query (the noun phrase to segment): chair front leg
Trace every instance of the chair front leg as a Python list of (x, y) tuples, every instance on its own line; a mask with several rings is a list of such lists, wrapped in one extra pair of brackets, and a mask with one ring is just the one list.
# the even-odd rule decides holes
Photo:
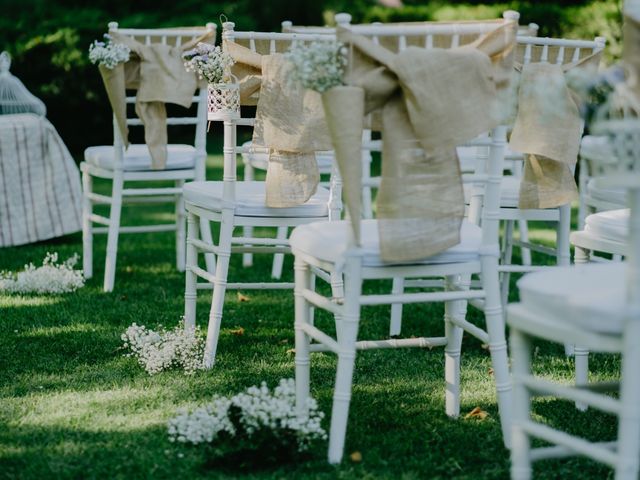
[(234, 226), (234, 210), (223, 209), (218, 246), (218, 250), (213, 291), (204, 356), (204, 364), (205, 368), (211, 368), (215, 362), (215, 359), (221, 324), (227, 281), (230, 257), (231, 253), (231, 245)]
[[(182, 194), (176, 196), (175, 203), (176, 227), (176, 267), (179, 272), (185, 272), (185, 245), (186, 215), (184, 203), (184, 198)], [(176, 188), (182, 188), (184, 185), (184, 180), (177, 180), (175, 183)]]
[(311, 307), (308, 301), (304, 298), (303, 293), (306, 290), (310, 290), (312, 286), (310, 269), (308, 264), (298, 257), (296, 257), (294, 262), (295, 284), (294, 289), (295, 311), (295, 319), (294, 323), (295, 335), (295, 367), (296, 389), (296, 410), (297, 414), (300, 418), (304, 418), (308, 416), (308, 401), (310, 389), (310, 338), (304, 330), (305, 326), (311, 325)]
[(336, 379), (333, 402), (329, 441), (328, 461), (334, 464), (340, 463), (343, 455), (345, 442), (356, 354), (356, 345), (360, 315), (360, 308), (359, 299), (362, 285), (360, 259), (352, 257), (347, 259), (344, 278), (345, 294), (343, 308), (343, 313), (340, 318), (336, 318), (336, 330), (339, 349)]
[[(284, 259), (284, 253), (275, 253), (273, 259), (271, 277), (274, 279), (280, 279), (282, 275)], [(286, 241), (288, 232), (288, 227), (277, 227), (277, 233), (276, 238), (284, 242)]]
[(198, 219), (194, 213), (189, 211), (187, 221), (186, 259), (185, 272), (185, 328), (194, 328), (196, 323), (197, 282), (197, 276), (192, 269), (198, 265), (198, 253), (197, 248), (193, 245), (192, 240), (199, 238), (199, 224)]
[(105, 265), (104, 283), (103, 288), (105, 292), (110, 292), (114, 289), (116, 263), (122, 202), (123, 178), (122, 171), (116, 171), (113, 178), (112, 187), (111, 203), (108, 232), (107, 247)]
[[(402, 326), (402, 321), (403, 303), (395, 303), (391, 305), (391, 312), (389, 332), (389, 336), (391, 337), (400, 335)], [(392, 285), (392, 294), (397, 295), (404, 293), (404, 277), (394, 277)]]
[(90, 196), (93, 192), (93, 179), (87, 170), (83, 168), (82, 177), (83, 190), (82, 217), (83, 260), (83, 274), (86, 279), (92, 278), (93, 274), (93, 227), (91, 217), (93, 213), (93, 205)]
[(522, 424), (528, 421), (530, 417), (531, 400), (529, 391), (521, 379), (531, 374), (530, 364), (531, 360), (531, 339), (524, 333), (512, 328), (510, 335), (514, 378), (513, 393), (513, 419), (511, 427), (512, 437), (511, 460), (511, 480), (529, 480), (532, 476), (530, 449), (530, 440), (528, 434), (522, 429)]
[[(458, 318), (464, 319), (466, 315), (466, 301), (462, 300), (448, 301), (444, 304), (445, 313), (444, 317), (445, 323), (445, 335), (447, 339), (447, 343), (445, 347), (445, 382), (446, 386), (445, 397), (445, 406), (446, 414), (451, 417), (458, 417), (460, 412), (460, 361), (462, 340), (464, 331), (461, 327), (457, 326), (452, 320)], [(463, 285), (457, 275), (446, 278), (445, 288), (448, 290), (457, 285)], [(465, 283), (467, 290), (470, 280), (470, 276)]]

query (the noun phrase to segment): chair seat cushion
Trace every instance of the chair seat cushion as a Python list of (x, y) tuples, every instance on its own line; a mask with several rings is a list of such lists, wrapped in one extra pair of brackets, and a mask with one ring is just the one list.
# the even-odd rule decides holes
[(589, 196), (595, 199), (615, 204), (622, 206), (626, 205), (626, 189), (610, 188), (603, 188), (598, 185), (597, 179), (593, 178), (587, 182), (587, 191)]
[[(290, 237), (290, 243), (293, 251), (309, 255), (326, 262), (339, 263), (344, 257), (348, 244), (351, 226), (348, 221), (333, 221), (331, 222), (316, 222), (296, 227)], [(420, 261), (410, 262), (410, 264), (434, 264), (457, 263), (475, 260), (479, 258), (478, 251), (481, 243), (482, 235), (480, 227), (465, 220), (462, 224), (461, 233), (461, 243), (443, 252)], [(391, 264), (383, 261), (380, 255), (378, 228), (377, 220), (362, 220), (361, 225), (361, 233), (362, 243), (361, 254), (363, 258), (363, 265), (369, 267), (379, 267)]]
[[(243, 143), (239, 150), (242, 155), (242, 157), (244, 164), (248, 164), (255, 168), (262, 170), (267, 170), (269, 157), (269, 149), (261, 146), (254, 146), (251, 141)], [(332, 151), (321, 151), (315, 153), (319, 171), (322, 174), (327, 174), (331, 173), (334, 156)]]
[[(502, 176), (501, 187), (501, 199), (500, 206), (506, 208), (517, 208), (519, 201), (520, 179), (521, 178), (509, 175)], [(468, 182), (463, 185), (466, 204), (469, 203), (474, 186)]]
[[(189, 169), (194, 168), (197, 155), (196, 149), (192, 145), (173, 144), (167, 145), (167, 162), (165, 170)], [(151, 165), (151, 159), (148, 148), (145, 144), (131, 144), (128, 149), (124, 151), (123, 166), (124, 171), (141, 171), (152, 170)], [(85, 150), (85, 161), (98, 167), (110, 170), (114, 170), (114, 147), (111, 145), (97, 146), (90, 147)]]
[(625, 243), (628, 235), (630, 209), (620, 209), (600, 212), (587, 216), (585, 220), (585, 231), (602, 238), (621, 243)]
[(518, 280), (521, 302), (525, 307), (549, 320), (567, 322), (591, 331), (612, 334), (621, 332), (624, 320), (626, 265), (622, 262), (613, 262), (609, 263), (587, 264), (555, 268), (531, 273)]
[[(252, 217), (326, 217), (328, 213), (329, 191), (323, 187), (319, 187), (316, 193), (304, 204), (286, 208), (275, 208), (267, 207), (265, 203), (266, 196), (265, 189), (265, 182), (255, 181), (248, 182), (240, 181), (235, 183), (236, 191), (236, 215)], [(223, 181), (211, 181), (203, 182), (188, 182), (183, 188), (185, 202), (214, 211), (221, 211), (222, 207)]]

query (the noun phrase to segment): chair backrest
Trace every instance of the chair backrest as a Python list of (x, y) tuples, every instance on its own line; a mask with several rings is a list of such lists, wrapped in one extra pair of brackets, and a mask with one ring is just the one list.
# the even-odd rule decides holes
[[(310, 33), (297, 33), (236, 31), (234, 22), (224, 22), (222, 34), (223, 46), (228, 42), (233, 42), (248, 48), (252, 51), (264, 55), (286, 52), (291, 45), (300, 42), (306, 43), (335, 41), (335, 35), (329, 35)], [(224, 191), (230, 193), (224, 198), (229, 201), (235, 201), (235, 189), (231, 186), (236, 180), (236, 154), (238, 153), (236, 128), (239, 126), (254, 127), (255, 117), (249, 117), (243, 112), (243, 117), (232, 122), (224, 122), (224, 169), (223, 180), (230, 186)], [(331, 172), (330, 184), (330, 197), (329, 204), (330, 218), (334, 219), (339, 217), (342, 208), (340, 179), (337, 170), (334, 165)], [(265, 150), (258, 147), (259, 152)]]
[[(203, 27), (162, 28), (154, 29), (120, 28), (117, 22), (109, 22), (108, 27), (109, 33), (117, 33), (128, 36), (145, 45), (161, 44), (180, 47), (188, 42), (192, 41), (207, 33), (211, 34), (215, 41), (216, 26), (214, 23), (208, 23)], [(193, 114), (186, 114), (182, 116), (176, 116), (168, 117), (166, 122), (168, 126), (183, 125), (193, 125), (195, 129), (193, 145), (198, 153), (198, 159), (196, 163), (197, 178), (201, 179), (205, 178), (204, 172), (206, 155), (207, 94), (206, 88), (200, 88), (192, 98), (192, 105), (196, 105), (195, 116), (188, 116)], [(122, 160), (122, 139), (114, 117), (114, 145), (121, 148), (116, 148), (116, 165), (121, 164)], [(142, 126), (141, 120), (132, 113), (133, 109), (127, 108), (127, 126)], [(135, 104), (136, 96), (126, 96), (126, 104)]]
[(606, 38), (602, 37), (597, 37), (593, 40), (587, 40), (556, 38), (525, 36), (519, 36), (517, 40), (518, 48), (516, 56), (517, 61), (523, 64), (527, 64), (537, 62), (544, 62), (553, 63), (561, 65), (576, 63), (586, 57), (600, 52), (606, 47)]

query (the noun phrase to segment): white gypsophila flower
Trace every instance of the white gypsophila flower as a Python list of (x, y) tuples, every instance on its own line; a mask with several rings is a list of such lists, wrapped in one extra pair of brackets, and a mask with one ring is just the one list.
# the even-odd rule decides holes
[(230, 69), (234, 62), (233, 58), (227, 53), (222, 51), (221, 47), (201, 42), (197, 44), (195, 48), (183, 53), (183, 57), (185, 60), (185, 67), (187, 71), (196, 72), (200, 79), (205, 79), (208, 83), (212, 84), (225, 82), (228, 78), (230, 73)]
[(52, 294), (72, 292), (85, 285), (82, 270), (73, 270), (79, 258), (76, 253), (64, 262), (58, 264), (58, 254), (48, 252), (41, 267), (37, 267), (30, 263), (24, 267), (23, 271), (17, 273), (7, 272), (0, 272), (0, 292), (9, 293), (29, 293)]
[[(260, 386), (253, 386), (230, 398), (217, 397), (210, 403), (191, 412), (180, 410), (177, 416), (168, 421), (169, 441), (195, 444), (213, 442), (221, 432), (228, 432), (232, 437), (239, 433), (238, 428), (249, 437), (259, 431), (269, 430), (273, 433), (274, 441), (278, 441), (282, 434), (294, 433), (299, 451), (308, 450), (314, 440), (326, 440), (327, 434), (321, 425), (324, 414), (318, 410), (317, 402), (310, 397), (307, 402), (308, 414), (300, 419), (297, 415), (295, 405), (295, 381), (291, 379), (282, 379), (272, 393), (264, 381)], [(228, 415), (232, 406), (239, 412), (239, 425), (234, 425)]]
[(89, 59), (91, 63), (101, 65), (112, 70), (119, 63), (128, 61), (130, 57), (130, 48), (124, 44), (116, 43), (112, 43), (110, 35), (105, 35), (105, 41), (94, 41), (89, 48)]
[(164, 370), (174, 367), (182, 368), (187, 375), (193, 374), (198, 370), (203, 369), (204, 339), (196, 327), (185, 328), (183, 322), (176, 327), (169, 331), (162, 329), (158, 332), (148, 329), (144, 326), (133, 323), (121, 336), (124, 348), (129, 350), (128, 356), (136, 358), (141, 366), (152, 376)]
[(343, 85), (343, 78), (347, 61), (343, 44), (334, 41), (307, 43), (300, 42), (294, 43), (284, 56), (294, 64), (292, 79), (301, 83), (303, 87), (322, 93), (336, 86)]

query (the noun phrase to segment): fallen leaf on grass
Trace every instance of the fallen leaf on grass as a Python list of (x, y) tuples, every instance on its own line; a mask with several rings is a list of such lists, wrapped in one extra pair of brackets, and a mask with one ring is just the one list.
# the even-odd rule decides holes
[(242, 294), (243, 293), (237, 292), (237, 298), (239, 302), (247, 302), (251, 299), (247, 296)]
[(494, 369), (493, 368), (489, 368), (488, 370), (488, 374), (491, 375), (495, 374), (494, 373)]
[(477, 418), (481, 420), (485, 419), (485, 418), (490, 415), (485, 411), (483, 410), (479, 407), (475, 407), (475, 408), (465, 415), (464, 419), (475, 418)]
[(286, 354), (289, 355), (295, 354), (295, 348), (291, 348), (286, 351)]
[(229, 333), (233, 335), (239, 336), (243, 336), (245, 331), (246, 330), (242, 327), (237, 327), (239, 328), (229, 330)]
[(357, 463), (361, 462), (362, 460), (362, 456), (361, 452), (357, 451), (352, 452), (349, 457), (352, 462)]
[(281, 345), (285, 345), (289, 343), (288, 339), (284, 339), (277, 342)]

